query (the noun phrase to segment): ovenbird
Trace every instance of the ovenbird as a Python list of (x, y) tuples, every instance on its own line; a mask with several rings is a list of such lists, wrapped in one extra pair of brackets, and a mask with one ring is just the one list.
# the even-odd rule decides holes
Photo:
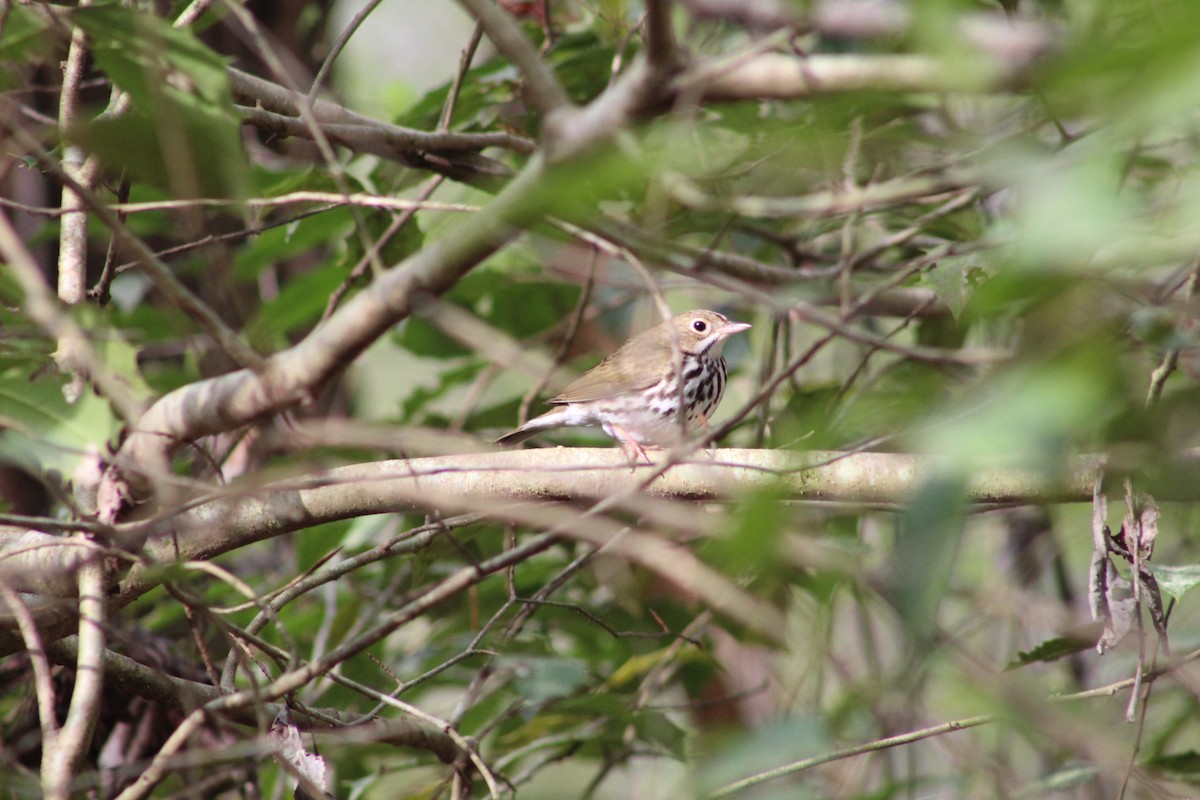
[[(706, 310), (689, 311), (634, 337), (547, 402), (555, 407), (497, 440), (501, 446), (513, 446), (541, 432), (558, 427), (597, 425), (619, 442), (632, 460), (645, 459), (645, 446), (666, 446), (683, 441), (692, 422), (706, 427), (708, 416), (718, 407), (726, 384), (726, 363), (721, 353), (726, 338), (749, 328), (749, 324), (733, 322), (721, 314)], [(681, 399), (686, 409), (680, 413)], [(678, 375), (683, 379), (682, 392)]]

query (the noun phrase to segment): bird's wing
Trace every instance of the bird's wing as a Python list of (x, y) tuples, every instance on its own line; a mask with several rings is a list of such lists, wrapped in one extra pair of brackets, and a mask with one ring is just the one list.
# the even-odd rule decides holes
[(548, 402), (553, 405), (609, 399), (628, 393), (644, 390), (655, 384), (663, 375), (661, 349), (664, 345), (652, 335), (659, 333), (656, 329), (632, 339), (593, 368), (579, 377)]

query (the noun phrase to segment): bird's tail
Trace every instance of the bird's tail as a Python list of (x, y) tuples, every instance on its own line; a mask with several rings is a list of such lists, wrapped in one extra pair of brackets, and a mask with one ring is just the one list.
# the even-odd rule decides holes
[(542, 432), (550, 429), (573, 424), (565, 419), (566, 415), (563, 408), (557, 408), (529, 420), (523, 425), (496, 440), (495, 444), (503, 448), (513, 447)]

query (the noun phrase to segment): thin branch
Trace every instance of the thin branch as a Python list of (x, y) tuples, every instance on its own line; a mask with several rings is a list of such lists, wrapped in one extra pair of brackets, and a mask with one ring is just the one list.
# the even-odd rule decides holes
[(430, 244), (359, 293), (298, 345), (273, 355), (258, 371), (243, 370), (187, 385), (161, 398), (142, 418), (117, 455), (118, 473), (106, 476), (109, 483), (131, 481), (125, 496), (144, 494), (149, 487), (145, 471), (163, 463), (176, 444), (236, 428), (303, 401), (396, 322), (406, 317), (422, 298), (448, 290), (465, 273), (516, 235), (517, 225), (537, 216), (548, 198), (536, 191), (542, 181), (541, 163), (535, 162), (482, 212), (468, 219), (450, 235)]
[(929, 738), (994, 722), (996, 718), (991, 715), (980, 715), (937, 725), (899, 735), (880, 739), (806, 759), (799, 760), (783, 766), (764, 771), (721, 787), (706, 796), (712, 800), (733, 795), (741, 791), (777, 778), (803, 771), (824, 764), (923, 740)]
[(59, 350), (74, 369), (84, 369), (98, 389), (113, 405), (118, 414), (127, 422), (135, 421), (142, 414), (143, 404), (124, 383), (112, 375), (95, 351), (84, 331), (60, 307), (32, 256), (5, 214), (0, 212), (0, 255), (7, 264), (24, 293), (24, 305), (29, 316), (58, 341)]
[[(407, 719), (385, 720), (362, 723), (357, 716), (335, 708), (307, 709), (294, 705), (289, 707), (294, 723), (306, 731), (331, 735), (345, 733), (345, 737), (361, 741), (385, 741), (392, 744), (421, 749), (432, 753), (445, 763), (451, 763), (458, 757), (459, 750), (450, 739), (434, 728)], [(145, 665), (125, 655), (106, 650), (103, 655), (106, 679), (112, 690), (125, 695), (141, 697), (173, 709), (187, 713), (222, 697), (224, 693), (218, 687), (170, 675), (159, 669)], [(221, 714), (222, 718), (243, 725), (258, 727), (262, 715), (274, 718), (283, 706), (272, 703), (260, 705), (226, 709)], [(74, 664), (78, 657), (79, 643), (77, 637), (67, 637), (49, 646), (49, 654), (57, 663)], [(353, 726), (348, 730), (340, 726)]]
[[(394, 159), (413, 152), (434, 151), (442, 152), (475, 151), (490, 147), (501, 147), (525, 154), (532, 152), (532, 143), (520, 137), (505, 133), (460, 133), (448, 132), (428, 133), (375, 122), (308, 122), (302, 118), (255, 107), (238, 105), (235, 109), (243, 121), (270, 133), (312, 139), (314, 129), (318, 129), (333, 142), (357, 151)], [(498, 162), (494, 162), (493, 172), (508, 174), (508, 169)]]
[(678, 66), (679, 55), (671, 24), (671, 10), (669, 0), (648, 0), (645, 4), (646, 56), (652, 70), (660, 75), (661, 79), (668, 79)]
[(448, 92), (439, 120), (437, 130), (440, 132), (449, 130), (454, 111), (464, 82), (482, 39), (484, 29), (477, 23), (474, 28), (471, 36), (460, 57), (459, 64)]
[(388, 227), (372, 244), (368, 252), (364, 254), (349, 272), (344, 280), (330, 295), (319, 324), (328, 319), (336, 309), (350, 289), (365, 275), (368, 267), (383, 249), (416, 214), (417, 210), (426, 207), (428, 199), (444, 180), (442, 175), (433, 175), (418, 191), (414, 200), (390, 223)]
[(169, 301), (190, 317), (222, 347), (236, 363), (246, 366), (258, 366), (262, 358), (238, 337), (215, 312), (183, 285), (140, 237), (134, 235), (113, 210), (93, 192), (68, 175), (52, 156), (28, 133), (13, 122), (0, 119), (0, 123), (19, 144), (37, 160), (41, 168), (62, 185), (73, 190), (92, 213), (140, 258), (140, 266)]
[(307, 100), (310, 105), (315, 103), (317, 96), (335, 61), (340, 55), (351, 38), (380, 4), (383, 0), (369, 0), (355, 14), (351, 20), (341, 32), (327, 53), (316, 74), (307, 95)]
[(173, 26), (177, 28), (183, 28), (193, 24), (213, 5), (216, 0), (192, 0), (173, 22)]
[(44, 741), (56, 735), (60, 728), (56, 713), (56, 694), (45, 647), (36, 623), (28, 607), (18, 592), (9, 587), (6, 582), (0, 580), (0, 598), (6, 605), (16, 621), (25, 646), (34, 675), (34, 689), (37, 700), (38, 715)]
[(545, 118), (571, 104), (567, 94), (513, 19), (492, 0), (458, 0), (468, 13), (475, 18), (499, 51), (520, 70), (526, 81), (527, 94), (532, 104)]

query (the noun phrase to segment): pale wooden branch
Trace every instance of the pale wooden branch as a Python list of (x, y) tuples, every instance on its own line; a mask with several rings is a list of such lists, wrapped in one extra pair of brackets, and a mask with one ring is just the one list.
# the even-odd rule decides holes
[[(309, 398), (324, 382), (427, 297), (445, 292), (472, 268), (516, 236), (521, 226), (543, 213), (547, 193), (541, 192), (543, 169), (541, 159), (536, 159), (483, 211), (465, 221), (454, 233), (430, 244), (365, 288), (298, 345), (273, 355), (257, 370), (245, 369), (185, 386), (161, 398), (143, 415), (118, 452), (100, 487), (103, 498), (146, 495), (153, 474), (166, 474), (169, 455), (180, 444), (210, 434), (232, 430)], [(113, 519), (123, 504), (112, 503), (110, 515)], [(125, 543), (136, 550), (138, 542)]]
[(675, 79), (673, 89), (682, 94), (697, 92), (705, 101), (716, 102), (776, 99), (798, 99), (818, 94), (858, 91), (909, 92), (979, 92), (1003, 88), (1017, 78), (1017, 71), (997, 62), (992, 69), (976, 71), (956, 70), (937, 58), (914, 55), (818, 55), (800, 56), (769, 53), (745, 59), (718, 59), (700, 63)]
[[(247, 488), (245, 495), (221, 496), (156, 521), (120, 526), (121, 538), (145, 542), (150, 562), (208, 559), (255, 542), (328, 522), (370, 514), (419, 509), (442, 513), (477, 512), (537, 529), (561, 526), (560, 534), (596, 544), (606, 541), (613, 525), (602, 517), (579, 523), (577, 509), (538, 510), (536, 501), (622, 498), (623, 507), (647, 516), (662, 531), (674, 527), (651, 502), (655, 497), (720, 502), (769, 486), (791, 499), (866, 503), (900, 507), (925, 480), (948, 464), (938, 458), (892, 453), (807, 453), (727, 449), (674, 466), (642, 491), (638, 487), (652, 468), (644, 465), (635, 472), (616, 448), (551, 448), (366, 463), (339, 468), (271, 486)], [(966, 483), (971, 501), (983, 504), (1017, 504), (1086, 501), (1106, 462), (1101, 456), (1081, 456), (1067, 460), (1063, 475), (1047, 475), (1016, 467), (978, 470)], [(33, 532), (0, 528), (0, 564), (13, 563), (11, 574), (70, 575), (83, 553), (62, 546), (62, 540), (43, 533), (30, 548)], [(654, 571), (669, 571), (683, 563), (677, 549), (661, 550), (664, 541), (630, 535), (615, 554), (638, 561)], [(162, 575), (150, 566), (135, 566), (121, 581), (112, 600), (118, 608), (156, 587)], [(39, 610), (38, 621), (48, 639), (67, 634), (72, 610), (53, 606)], [(736, 616), (759, 613), (751, 597), (731, 595), (716, 600), (716, 607)], [(0, 618), (0, 653), (15, 652), (23, 646), (11, 617)], [(673, 576), (696, 591), (717, 577), (696, 572)], [(676, 509), (677, 524), (690, 525), (687, 515)]]
[[(69, 187), (64, 187), (61, 200), (63, 215), (60, 221), (58, 295), (65, 304), (74, 305), (83, 301), (86, 289), (87, 221), (87, 209), (81, 198)], [(84, 30), (77, 26), (72, 32), (67, 58), (63, 65), (63, 80), (59, 101), (59, 126), (64, 143), (70, 129), (77, 124), (80, 101), (79, 93), (88, 55), (88, 40)], [(95, 170), (86, 171), (84, 152), (77, 146), (64, 144), (63, 169), (82, 185), (91, 188)], [(64, 353), (69, 352), (69, 348), (63, 347)], [(82, 1), (81, 6), (90, 4)], [(74, 365), (64, 364), (68, 368)]]
[(42, 750), (41, 776), (46, 798), (50, 800), (67, 800), (72, 794), (72, 785), (78, 769), (90, 745), (97, 722), (104, 693), (104, 662), (108, 593), (102, 561), (96, 557), (79, 569), (79, 632), (74, 684), (65, 721), (58, 730), (45, 732)]

